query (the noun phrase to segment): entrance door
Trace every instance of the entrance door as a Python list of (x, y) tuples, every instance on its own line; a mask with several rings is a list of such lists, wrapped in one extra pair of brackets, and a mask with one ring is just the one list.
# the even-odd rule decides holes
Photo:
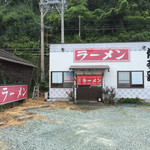
[(101, 87), (93, 86), (78, 86), (77, 89), (77, 100), (81, 101), (80, 100), (96, 101), (97, 101), (98, 97), (101, 97), (102, 99), (102, 88)]
[(78, 86), (77, 89), (77, 100), (88, 100), (89, 98), (89, 86)]

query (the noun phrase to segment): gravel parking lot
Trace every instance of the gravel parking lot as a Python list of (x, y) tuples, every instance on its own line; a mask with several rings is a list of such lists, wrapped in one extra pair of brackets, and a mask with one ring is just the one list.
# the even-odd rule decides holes
[(99, 106), (99, 108), (93, 106), (89, 106), (89, 110), (86, 109), (82, 111), (69, 110), (61, 109), (54, 109), (50, 108), (44, 109), (32, 109), (27, 111), (45, 116), (37, 120), (31, 120), (26, 124), (21, 126), (9, 127), (4, 129), (0, 129), (0, 149), (5, 150), (150, 150), (150, 111), (149, 107), (143, 106), (138, 106), (134, 107), (128, 106), (106, 106)]

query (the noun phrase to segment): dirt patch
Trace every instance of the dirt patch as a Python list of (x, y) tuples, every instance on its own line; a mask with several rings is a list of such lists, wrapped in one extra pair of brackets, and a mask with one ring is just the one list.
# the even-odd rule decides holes
[(78, 105), (78, 106), (71, 108), (70, 109), (70, 110), (77, 111), (85, 112), (98, 109), (103, 108), (102, 106), (98, 106), (86, 105)]
[(24, 125), (28, 120), (32, 120), (30, 119), (19, 121), (19, 117), (20, 117), (24, 116), (22, 117), (32, 116), (32, 119), (39, 119), (45, 117), (45, 116), (26, 112), (26, 109), (32, 109), (38, 107), (40, 108), (41, 107), (45, 105), (46, 103), (45, 104), (44, 100), (40, 99), (41, 100), (37, 100), (27, 99), (25, 103), (21, 104), (20, 105), (13, 108), (7, 109), (6, 109), (2, 112), (0, 112), (0, 122), (2, 122), (5, 124), (1, 126), (0, 127), (1, 128), (5, 128), (11, 126), (17, 126)]
[(56, 109), (62, 109), (68, 111), (72, 110), (73, 111), (77, 111), (84, 112), (92, 110), (94, 110), (98, 109), (103, 108), (103, 106), (99, 106), (87, 105), (82, 105), (70, 104), (67, 102), (47, 102), (47, 104), (50, 103), (50, 108), (46, 107), (48, 108), (44, 108), (47, 109), (51, 110)]
[(0, 141), (0, 150), (8, 150), (8, 147), (9, 149), (8, 143), (3, 143), (5, 142)]
[[(0, 128), (5, 128), (11, 126), (17, 126), (24, 125), (28, 120), (35, 119), (40, 119), (42, 118), (48, 121), (54, 121), (46, 119), (45, 116), (41, 115), (33, 114), (34, 113), (29, 113), (25, 110), (34, 109), (46, 109), (52, 111), (56, 109), (62, 109), (68, 111), (72, 110), (73, 111), (88, 111), (96, 109), (98, 109), (101, 107), (96, 106), (82, 105), (70, 104), (67, 102), (48, 102), (44, 101), (44, 98), (40, 98), (39, 100), (35, 100), (29, 99), (25, 101), (27, 102), (20, 104), (20, 105), (13, 108), (7, 109), (6, 109), (2, 112), (0, 112), (0, 122), (3, 122), (4, 124), (5, 125), (1, 125)], [(31, 118), (26, 120), (17, 119), (21, 116)], [(54, 123), (61, 124), (64, 122), (58, 121)], [(32, 118), (30, 117), (28, 116), (32, 116)]]
[(40, 119), (47, 122), (50, 122), (58, 124), (63, 124), (63, 122), (61, 121), (57, 121), (51, 120), (46, 117)]
[(144, 109), (150, 111), (150, 106), (149, 108), (146, 108)]
[[(39, 115), (35, 114), (33, 115), (29, 115), (29, 114), (25, 112), (21, 115), (25, 118), (28, 118), (26, 119), (22, 119), (22, 120), (18, 118), (22, 118), (20, 117), (22, 116), (18, 115), (19, 114), (21, 113), (18, 111), (18, 114), (17, 113), (17, 111), (14, 116), (13, 112), (11, 115), (9, 112), (5, 111), (4, 113), (3, 111), (3, 116), (0, 112), (0, 116), (1, 120), (4, 124), (5, 125), (0, 126), (0, 128), (4, 128), (12, 126), (19, 126), (23, 125), (28, 122), (28, 121), (33, 119), (36, 120), (40, 119), (41, 118), (46, 117), (43, 115)], [(32, 116), (31, 118), (28, 116)], [(2, 119), (1, 117), (2, 115)]]

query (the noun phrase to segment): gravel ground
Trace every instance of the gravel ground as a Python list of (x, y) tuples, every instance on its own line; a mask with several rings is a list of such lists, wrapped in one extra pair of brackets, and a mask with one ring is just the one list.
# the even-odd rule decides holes
[(29, 110), (29, 112), (45, 115), (47, 117), (39, 120), (31, 120), (26, 124), (22, 126), (11, 127), (0, 130), (0, 141), (7, 144), (1, 144), (0, 149), (15, 150), (150, 150), (150, 110), (146, 109), (149, 107), (137, 106), (138, 107), (121, 106), (115, 107), (111, 106), (109, 107), (100, 107), (99, 109), (88, 111), (78, 112), (80, 111), (66, 111), (62, 109), (52, 110)]

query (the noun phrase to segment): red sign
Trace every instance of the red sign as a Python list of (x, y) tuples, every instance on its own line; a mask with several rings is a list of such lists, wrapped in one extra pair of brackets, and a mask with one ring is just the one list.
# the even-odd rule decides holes
[(18, 85), (16, 86), (0, 86), (0, 105), (2, 104), (9, 103), (15, 101), (21, 100), (22, 99), (26, 99), (27, 97), (27, 85)]
[(84, 62), (101, 61), (129, 61), (130, 59), (129, 48), (108, 48), (92, 49), (93, 48), (89, 49), (88, 48), (86, 49), (74, 49), (74, 62)]
[(77, 75), (77, 85), (102, 85), (102, 75)]

